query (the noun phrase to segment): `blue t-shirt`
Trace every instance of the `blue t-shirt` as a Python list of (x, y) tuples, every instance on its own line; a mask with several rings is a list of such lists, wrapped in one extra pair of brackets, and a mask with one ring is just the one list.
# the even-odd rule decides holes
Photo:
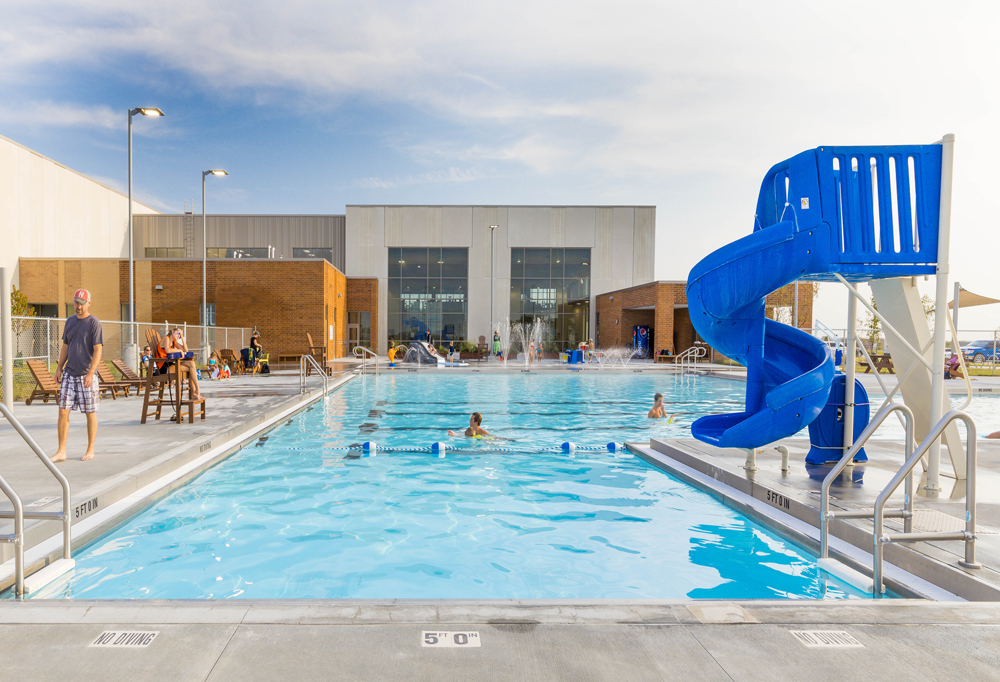
[(62, 338), (63, 343), (68, 347), (68, 358), (63, 372), (75, 377), (84, 376), (88, 373), (93, 359), (94, 346), (103, 345), (103, 333), (100, 321), (93, 315), (89, 315), (82, 319), (72, 315), (66, 321)]

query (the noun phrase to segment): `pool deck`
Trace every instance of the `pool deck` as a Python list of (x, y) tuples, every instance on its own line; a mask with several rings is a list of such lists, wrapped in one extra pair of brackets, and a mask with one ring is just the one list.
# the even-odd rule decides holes
[[(555, 601), (551, 600), (241, 601), (0, 601), (0, 669), (3, 679), (86, 680), (421, 679), (566, 680), (843, 680), (847, 668), (878, 680), (995, 679), (1000, 658), (1000, 452), (1000, 441), (979, 440), (979, 556), (983, 569), (957, 568), (962, 543), (922, 543), (899, 550), (891, 557), (917, 573), (887, 569), (887, 579), (907, 581), (943, 599), (948, 595), (911, 577), (931, 565), (933, 578), (977, 601), (886, 600), (882, 601)], [(141, 398), (102, 400), (98, 458), (81, 463), (86, 437), (82, 417), (71, 418), (69, 461), (60, 465), (74, 487), (73, 509), (96, 499), (96, 507), (74, 522), (74, 543), (77, 547), (238, 448), (252, 444), (258, 435), (321, 394), (315, 377), (306, 396), (300, 396), (295, 372), (204, 384), (210, 400), (208, 421), (138, 424)], [(777, 453), (759, 455), (757, 473), (742, 470), (745, 454), (681, 439), (640, 446), (646, 456), (667, 459), (684, 475), (712, 479), (732, 505), (781, 525), (803, 544), (812, 543), (802, 524), (817, 508), (818, 473), (802, 465), (808, 442), (789, 438), (792, 471), (782, 474)], [(35, 509), (57, 509), (58, 486), (11, 428), (0, 428), (1, 472)], [(870, 462), (844, 476), (833, 492), (835, 508), (869, 505), (899, 459), (898, 445), (887, 440), (868, 447)], [(48, 453), (55, 450), (55, 406), (19, 404), (14, 411)], [(790, 633), (801, 630), (845, 631), (861, 645), (846, 652), (807, 647)], [(946, 491), (938, 497), (919, 496), (916, 504), (955, 519), (963, 514), (962, 485), (945, 478)], [(149, 646), (128, 651), (89, 646), (105, 631), (158, 632)], [(481, 647), (453, 647), (446, 651), (421, 645), (426, 631), (477, 632)], [(33, 524), (34, 566), (59, 551), (58, 523)], [(865, 559), (847, 546), (865, 531), (865, 522), (835, 522), (836, 548), (863, 568)], [(676, 371), (670, 366), (634, 362), (613, 372)], [(795, 504), (789, 514), (766, 501), (768, 490)], [(1000, 390), (1000, 379), (982, 378), (972, 386)], [(567, 367), (543, 362), (531, 371), (564, 371)], [(354, 363), (339, 365), (345, 379)], [(739, 371), (723, 375), (739, 380)]]

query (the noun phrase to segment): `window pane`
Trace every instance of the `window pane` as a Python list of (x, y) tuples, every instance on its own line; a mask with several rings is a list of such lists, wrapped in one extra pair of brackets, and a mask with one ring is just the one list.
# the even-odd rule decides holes
[(590, 249), (565, 249), (565, 265), (564, 276), (568, 278), (590, 278)]
[(387, 317), (387, 335), (389, 339), (394, 341), (399, 339), (400, 329), (401, 328), (400, 323), (401, 319), (399, 315), (389, 314)]
[(444, 261), (441, 248), (430, 248), (428, 251), (428, 263), (427, 274), (428, 278), (440, 278), (441, 274), (441, 269)]
[(399, 261), (402, 259), (401, 248), (388, 248), (388, 278), (401, 277), (401, 264)]
[(573, 279), (571, 280), (565, 280), (566, 296), (567, 302), (572, 301), (589, 300), (589, 279)]
[(555, 248), (551, 250), (551, 277), (554, 279), (563, 277), (564, 265), (564, 250)]
[(468, 249), (462, 248), (446, 248), (441, 250), (441, 277), (453, 277), (468, 278)]
[(525, 278), (533, 277), (536, 278), (541, 277), (547, 279), (550, 275), (550, 249), (525, 249), (525, 253), (524, 274)]
[(388, 297), (390, 300), (399, 298), (401, 294), (401, 280), (399, 279), (390, 278), (387, 283)]
[(389, 296), (387, 302), (387, 311), (389, 315), (397, 314), (401, 312), (401, 303), (399, 298)]
[(445, 295), (458, 295), (467, 296), (467, 279), (461, 278), (450, 278), (448, 279), (442, 279), (440, 292)]
[(420, 278), (401, 279), (401, 296), (413, 296), (418, 295), (422, 297), (427, 295), (427, 280)]
[(428, 272), (427, 261), (427, 248), (417, 249), (407, 248), (409, 249), (402, 249), (402, 277), (426, 277)]
[(523, 277), (524, 267), (523, 261), (524, 253), (524, 248), (511, 248), (511, 278), (519, 278)]
[(434, 298), (440, 295), (442, 288), (441, 280), (436, 278), (428, 279), (427, 286), (427, 290), (429, 298)]

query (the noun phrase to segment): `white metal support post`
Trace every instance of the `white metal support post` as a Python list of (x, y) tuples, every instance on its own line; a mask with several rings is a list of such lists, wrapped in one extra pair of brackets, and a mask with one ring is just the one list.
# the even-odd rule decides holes
[(845, 377), (843, 451), (842, 458), (853, 445), (855, 393), (856, 355), (857, 334), (856, 330), (857, 320), (857, 308), (856, 285), (852, 283), (844, 283), (852, 290), (849, 294), (848, 307), (848, 323), (846, 344), (844, 349), (845, 357)]
[(495, 287), (494, 273), (495, 269), (495, 233), (499, 225), (495, 224), (490, 224), (491, 246), (491, 284), (490, 307), (490, 326), (488, 336), (488, 347), (492, 349), (494, 329), (494, 309)]
[[(207, 306), (207, 222), (206, 195), (206, 178), (208, 175), (223, 176), (228, 175), (227, 171), (219, 169), (202, 171), (202, 186), (203, 194), (202, 198), (203, 218), (203, 230), (202, 253), (203, 268), (202, 295), (202, 307), (201, 324), (206, 327), (208, 326)], [(205, 346), (204, 339), (201, 346)]]
[(0, 346), (2, 346), (2, 354), (0, 354), (0, 362), (2, 362), (2, 379), (3, 391), (2, 402), (8, 410), (13, 410), (13, 374), (12, 370), (13, 354), (12, 343), (11, 284), (10, 275), (12, 271), (6, 268), (0, 268), (0, 316)]
[[(942, 153), (938, 249), (936, 273), (935, 317), (933, 347), (932, 391), (930, 413), (930, 422), (932, 430), (943, 416), (943, 404), (945, 396), (944, 377), (944, 356), (947, 321), (948, 278), (950, 269), (950, 240), (954, 145), (954, 134), (946, 134), (941, 141)], [(927, 482), (924, 489), (931, 493), (940, 492), (940, 437), (931, 444), (927, 452), (928, 457)], [(957, 296), (955, 304), (957, 309)]]

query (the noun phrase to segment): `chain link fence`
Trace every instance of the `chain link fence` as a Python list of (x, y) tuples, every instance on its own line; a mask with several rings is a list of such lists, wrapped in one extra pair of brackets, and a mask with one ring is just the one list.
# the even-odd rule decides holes
[[(101, 320), (104, 339), (102, 359), (107, 362), (123, 360), (136, 371), (141, 350), (147, 345), (146, 331), (154, 329), (161, 337), (174, 327), (182, 328), (189, 349), (195, 352), (199, 364), (207, 364), (209, 349), (231, 348), (238, 354), (240, 349), (248, 346), (253, 329), (244, 328), (211, 327), (188, 325), (169, 321), (132, 323)], [(16, 317), (12, 318), (12, 340), (14, 400), (24, 400), (30, 395), (36, 383), (27, 365), (27, 360), (43, 360), (54, 375), (60, 352), (65, 318)], [(129, 348), (134, 342), (137, 347), (130, 358)]]

